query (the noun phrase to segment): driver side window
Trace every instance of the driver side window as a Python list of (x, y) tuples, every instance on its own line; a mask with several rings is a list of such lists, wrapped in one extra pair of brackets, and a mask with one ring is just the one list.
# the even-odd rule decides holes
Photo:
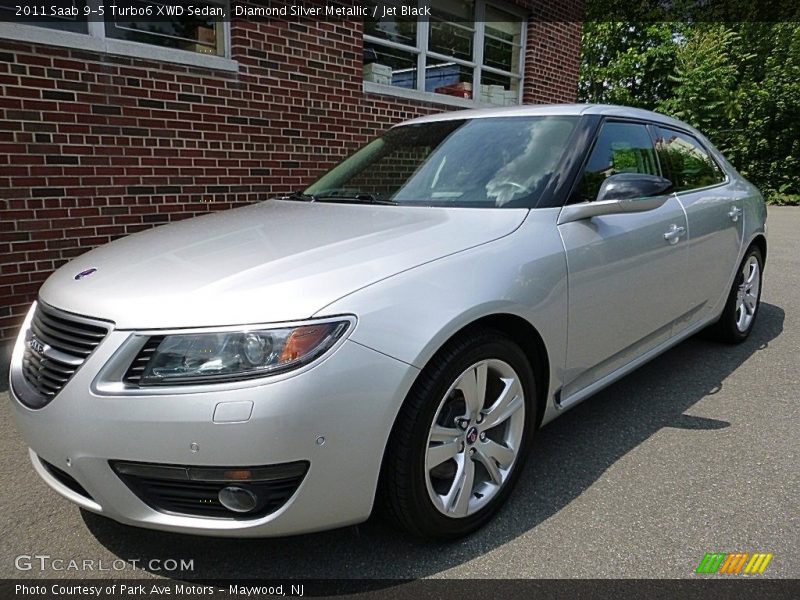
[(604, 180), (612, 175), (620, 173), (640, 173), (654, 175), (659, 175), (655, 152), (650, 134), (646, 126), (641, 124), (618, 122), (607, 122), (603, 124), (584, 170), (580, 184), (573, 195), (572, 202), (594, 201)]

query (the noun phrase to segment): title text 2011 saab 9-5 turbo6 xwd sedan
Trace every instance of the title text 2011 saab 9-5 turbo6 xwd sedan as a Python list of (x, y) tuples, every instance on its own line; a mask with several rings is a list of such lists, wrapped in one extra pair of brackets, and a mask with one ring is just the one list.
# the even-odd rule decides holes
[(757, 315), (766, 250), (765, 207), (761, 196), (696, 129), (656, 113), (611, 106), (566, 105), (452, 112), (399, 124), (351, 156), (301, 193), (142, 232), (91, 251), (58, 270), (44, 284), (25, 321), (11, 361), (12, 409), (36, 471), (54, 490), (84, 508), (133, 526), (219, 536), (273, 536), (320, 530), (364, 521), (379, 502), (398, 523), (417, 535), (446, 539), (476, 530), (500, 508), (518, 478), (536, 428), (693, 333), (708, 327), (723, 341), (740, 342), (749, 335)]

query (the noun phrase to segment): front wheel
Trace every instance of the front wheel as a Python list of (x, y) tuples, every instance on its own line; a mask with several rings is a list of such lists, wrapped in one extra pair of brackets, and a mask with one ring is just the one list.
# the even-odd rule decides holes
[(762, 253), (758, 247), (753, 246), (747, 252), (740, 266), (731, 289), (722, 315), (719, 321), (714, 325), (713, 330), (717, 338), (727, 343), (741, 343), (748, 337), (754, 325), (759, 308), (762, 285), (763, 261)]
[(409, 394), (399, 415), (388, 444), (384, 464), (382, 490), (389, 512), (403, 528), (420, 537), (447, 539), (465, 535), (484, 525), (500, 507), (510, 492), (522, 468), (535, 421), (535, 391), (533, 371), (521, 349), (507, 337), (492, 331), (486, 331), (451, 344), (440, 352), (423, 371)]

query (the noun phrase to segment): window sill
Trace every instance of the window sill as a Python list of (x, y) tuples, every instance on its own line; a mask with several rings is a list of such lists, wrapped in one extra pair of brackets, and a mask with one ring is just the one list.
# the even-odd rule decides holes
[(497, 105), (482, 103), (472, 99), (461, 98), (428, 92), (375, 83), (373, 82), (363, 81), (363, 89), (365, 93), (392, 96), (415, 101), (438, 104), (442, 105), (469, 109), (480, 108), (497, 108)]
[(121, 40), (90, 36), (92, 35), (60, 31), (35, 26), (2, 22), (0, 26), (0, 40), (4, 39), (76, 49), (179, 64), (216, 70), (237, 71), (239, 66), (236, 61), (223, 57)]

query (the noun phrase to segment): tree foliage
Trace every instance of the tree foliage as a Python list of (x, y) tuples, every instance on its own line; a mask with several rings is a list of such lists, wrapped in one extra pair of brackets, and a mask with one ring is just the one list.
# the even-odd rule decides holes
[[(800, 202), (800, 22), (739, 22), (643, 21), (609, 22), (598, 19), (585, 22), (579, 95), (582, 101), (636, 106), (672, 115), (697, 127), (721, 149), (742, 174), (758, 185), (771, 201), (783, 203)], [(590, 0), (588, 11), (596, 13), (613, 0)]]
[(599, 22), (585, 22), (579, 94), (587, 101), (650, 108), (657, 105), (662, 98), (669, 97), (675, 84), (670, 78), (674, 68), (678, 46), (672, 43), (675, 28), (672, 23), (651, 23), (637, 24), (621, 22)]

